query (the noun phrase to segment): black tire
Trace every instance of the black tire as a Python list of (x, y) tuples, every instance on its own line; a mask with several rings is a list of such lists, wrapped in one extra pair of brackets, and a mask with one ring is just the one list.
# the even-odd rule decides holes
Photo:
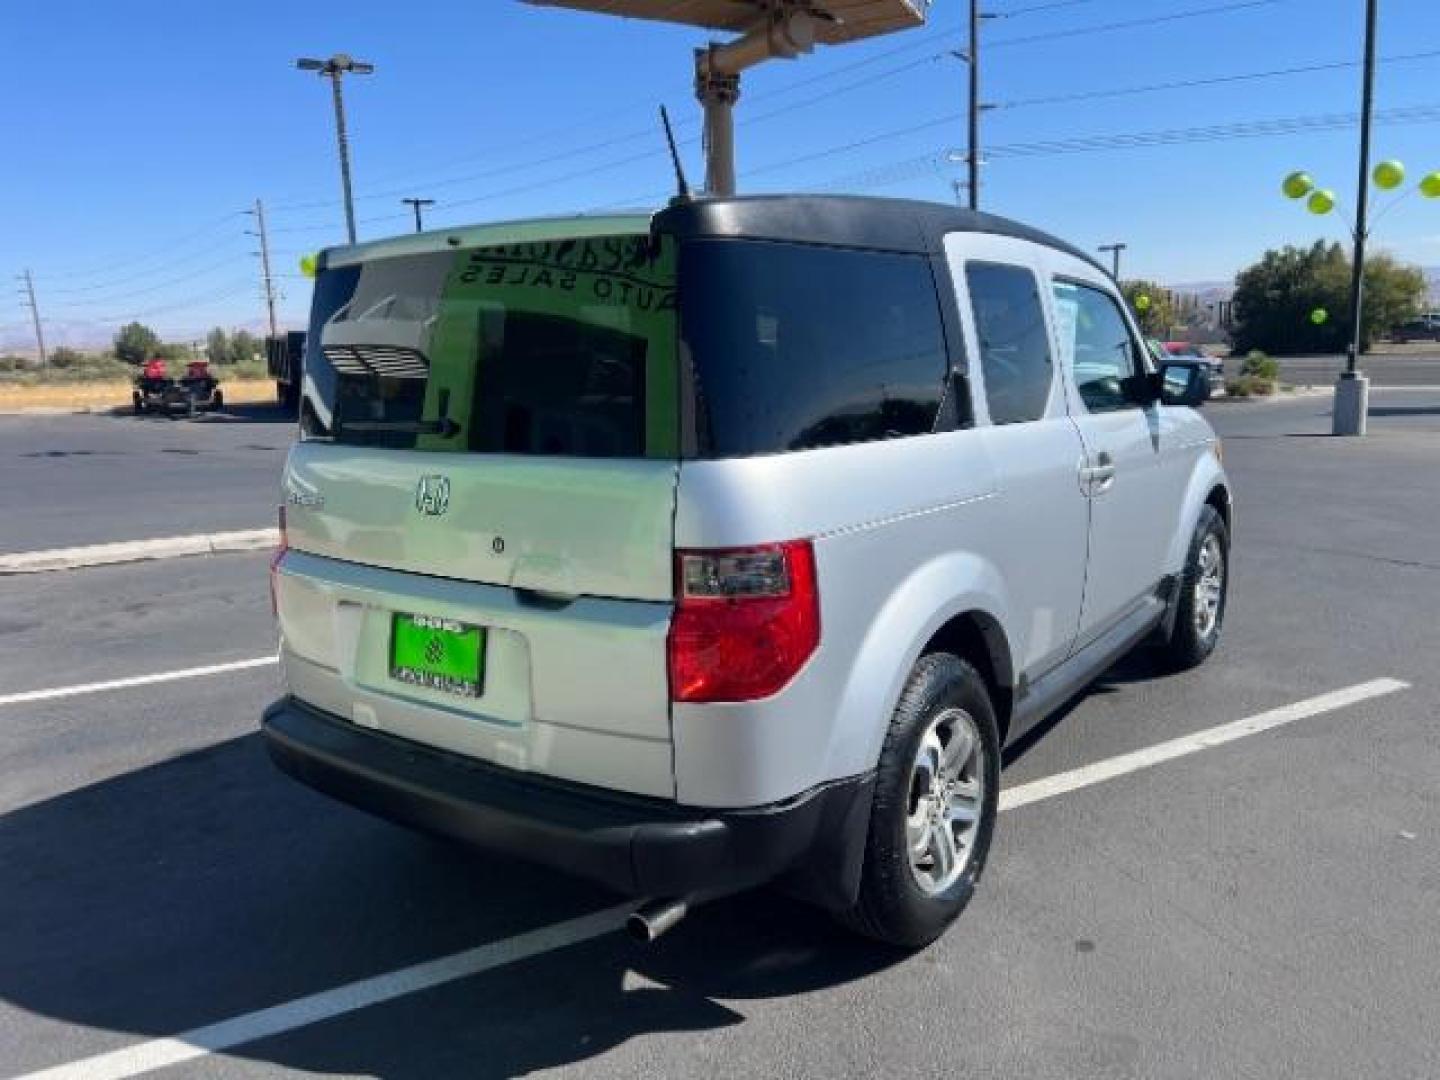
[[(1230, 577), (1230, 539), (1224, 520), (1214, 507), (1207, 505), (1202, 508), (1188, 552), (1185, 567), (1180, 579), (1174, 627), (1169, 639), (1160, 645), (1160, 659), (1163, 666), (1172, 671), (1186, 670), (1202, 664), (1217, 647), (1223, 627)], [(1197, 586), (1203, 576), (1202, 553), (1211, 537), (1218, 546), (1221, 573), (1219, 596), (1212, 625), (1204, 631), (1205, 619), (1196, 617), (1202, 603)]]
[(143, 415), (146, 411), (146, 405), (143, 396), (137, 391), (132, 394), (132, 404), (133, 410), (136, 415)]
[(223, 393), (218, 389), (213, 392), (209, 405), (209, 411), (214, 412), (218, 412), (222, 410), (224, 406), (224, 402)]
[[(859, 896), (853, 908), (838, 914), (839, 921), (859, 934), (906, 949), (920, 948), (936, 940), (964, 910), (974, 893), (985, 864), (994, 830), (999, 794), (1000, 748), (995, 714), (985, 682), (970, 663), (945, 652), (924, 655), (916, 665), (895, 710), (879, 760)], [(978, 813), (965, 866), (957, 880), (942, 892), (930, 895), (921, 889), (911, 865), (906, 839), (906, 819), (912, 807), (911, 777), (919, 745), (937, 715), (955, 706), (969, 714), (978, 735), (981, 758), (978, 771), (983, 781)]]

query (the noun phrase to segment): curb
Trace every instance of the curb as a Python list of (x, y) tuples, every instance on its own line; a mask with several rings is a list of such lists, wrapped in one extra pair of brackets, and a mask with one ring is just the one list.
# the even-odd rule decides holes
[(263, 550), (275, 547), (280, 539), (276, 528), (257, 529), (171, 537), (6, 554), (0, 554), (0, 576), (61, 570), (190, 556)]

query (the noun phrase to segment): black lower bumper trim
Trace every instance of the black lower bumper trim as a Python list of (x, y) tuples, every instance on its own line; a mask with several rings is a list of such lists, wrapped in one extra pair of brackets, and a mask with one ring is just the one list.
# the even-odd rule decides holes
[(842, 905), (858, 884), (858, 853), (868, 821), (872, 780), (868, 775), (823, 785), (784, 803), (739, 811), (710, 811), (527, 775), (362, 728), (287, 697), (271, 706), (264, 715), (263, 730), (271, 757), (282, 770), (317, 790), (389, 819), (594, 880), (628, 895), (692, 897), (727, 893), (785, 876), (793, 888), (831, 906)]

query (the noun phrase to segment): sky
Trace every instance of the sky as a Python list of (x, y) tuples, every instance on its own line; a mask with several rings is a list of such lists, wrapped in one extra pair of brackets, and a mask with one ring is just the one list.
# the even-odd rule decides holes
[[(296, 57), (348, 52), (377, 66), (345, 87), (362, 240), (411, 229), (405, 195), (434, 198), (427, 227), (662, 203), (673, 184), (655, 108), (668, 105), (692, 182), (703, 176), (691, 53), (704, 31), (498, 0), (247, 0), (246, 4), (84, 0), (10, 0), (0, 50), (0, 126), (8, 152), (0, 177), (0, 275), (31, 270), (51, 343), (103, 343), (120, 323), (136, 317), (178, 340), (201, 336), (210, 325), (257, 327), (263, 317), (253, 219), (242, 211), (265, 200), (284, 324), (303, 326), (310, 284), (297, 273), (300, 255), (344, 240), (329, 83), (293, 68)], [(1269, 247), (1347, 236), (1341, 218), (1318, 219), (1278, 195), (1284, 174), (1303, 167), (1353, 207), (1358, 107), (1363, 0), (988, 0), (982, 57), (984, 120), (983, 208), (1042, 227), (1084, 248), (1125, 241), (1124, 274), (1174, 283), (1226, 280)], [(935, 0), (926, 27), (765, 65), (746, 74), (736, 115), (740, 191), (847, 191), (952, 202), (963, 167), (946, 156), (963, 148), (966, 85), (963, 0)], [(1431, 0), (1382, 0), (1376, 108), (1382, 120), (1373, 136), (1376, 156), (1404, 161), (1413, 180), (1440, 166), (1440, 23)], [(1440, 201), (1410, 197), (1376, 222), (1376, 244), (1411, 262), (1440, 266)], [(28, 312), (15, 289), (0, 291), (0, 349), (29, 343)]]

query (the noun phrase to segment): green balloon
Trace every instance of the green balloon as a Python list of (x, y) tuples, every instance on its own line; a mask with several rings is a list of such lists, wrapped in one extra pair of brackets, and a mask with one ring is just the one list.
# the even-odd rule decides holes
[(1420, 190), (1423, 196), (1427, 198), (1440, 198), (1440, 170), (1427, 175), (1420, 181)]
[(1328, 321), (1328, 311), (1323, 308), (1316, 308), (1310, 314), (1310, 321), (1317, 326), (1322, 325)]
[(1141, 294), (1134, 300), (1134, 305), (1137, 310), (1142, 312), (1148, 310), (1151, 305), (1151, 298), (1147, 295)]
[(301, 274), (307, 278), (315, 278), (318, 267), (318, 260), (316, 254), (306, 254), (301, 256), (299, 263)]
[(1291, 199), (1300, 199), (1311, 193), (1315, 189), (1314, 181), (1307, 172), (1297, 171), (1287, 175), (1282, 184), (1282, 190), (1285, 196)]
[(1333, 191), (1326, 189), (1319, 189), (1312, 193), (1307, 202), (1307, 206), (1310, 212), (1317, 215), (1325, 215), (1335, 209), (1336, 201)]
[(1373, 178), (1376, 185), (1383, 190), (1393, 190), (1403, 184), (1405, 177), (1405, 169), (1401, 162), (1394, 160), (1387, 160), (1376, 165), (1373, 171)]

